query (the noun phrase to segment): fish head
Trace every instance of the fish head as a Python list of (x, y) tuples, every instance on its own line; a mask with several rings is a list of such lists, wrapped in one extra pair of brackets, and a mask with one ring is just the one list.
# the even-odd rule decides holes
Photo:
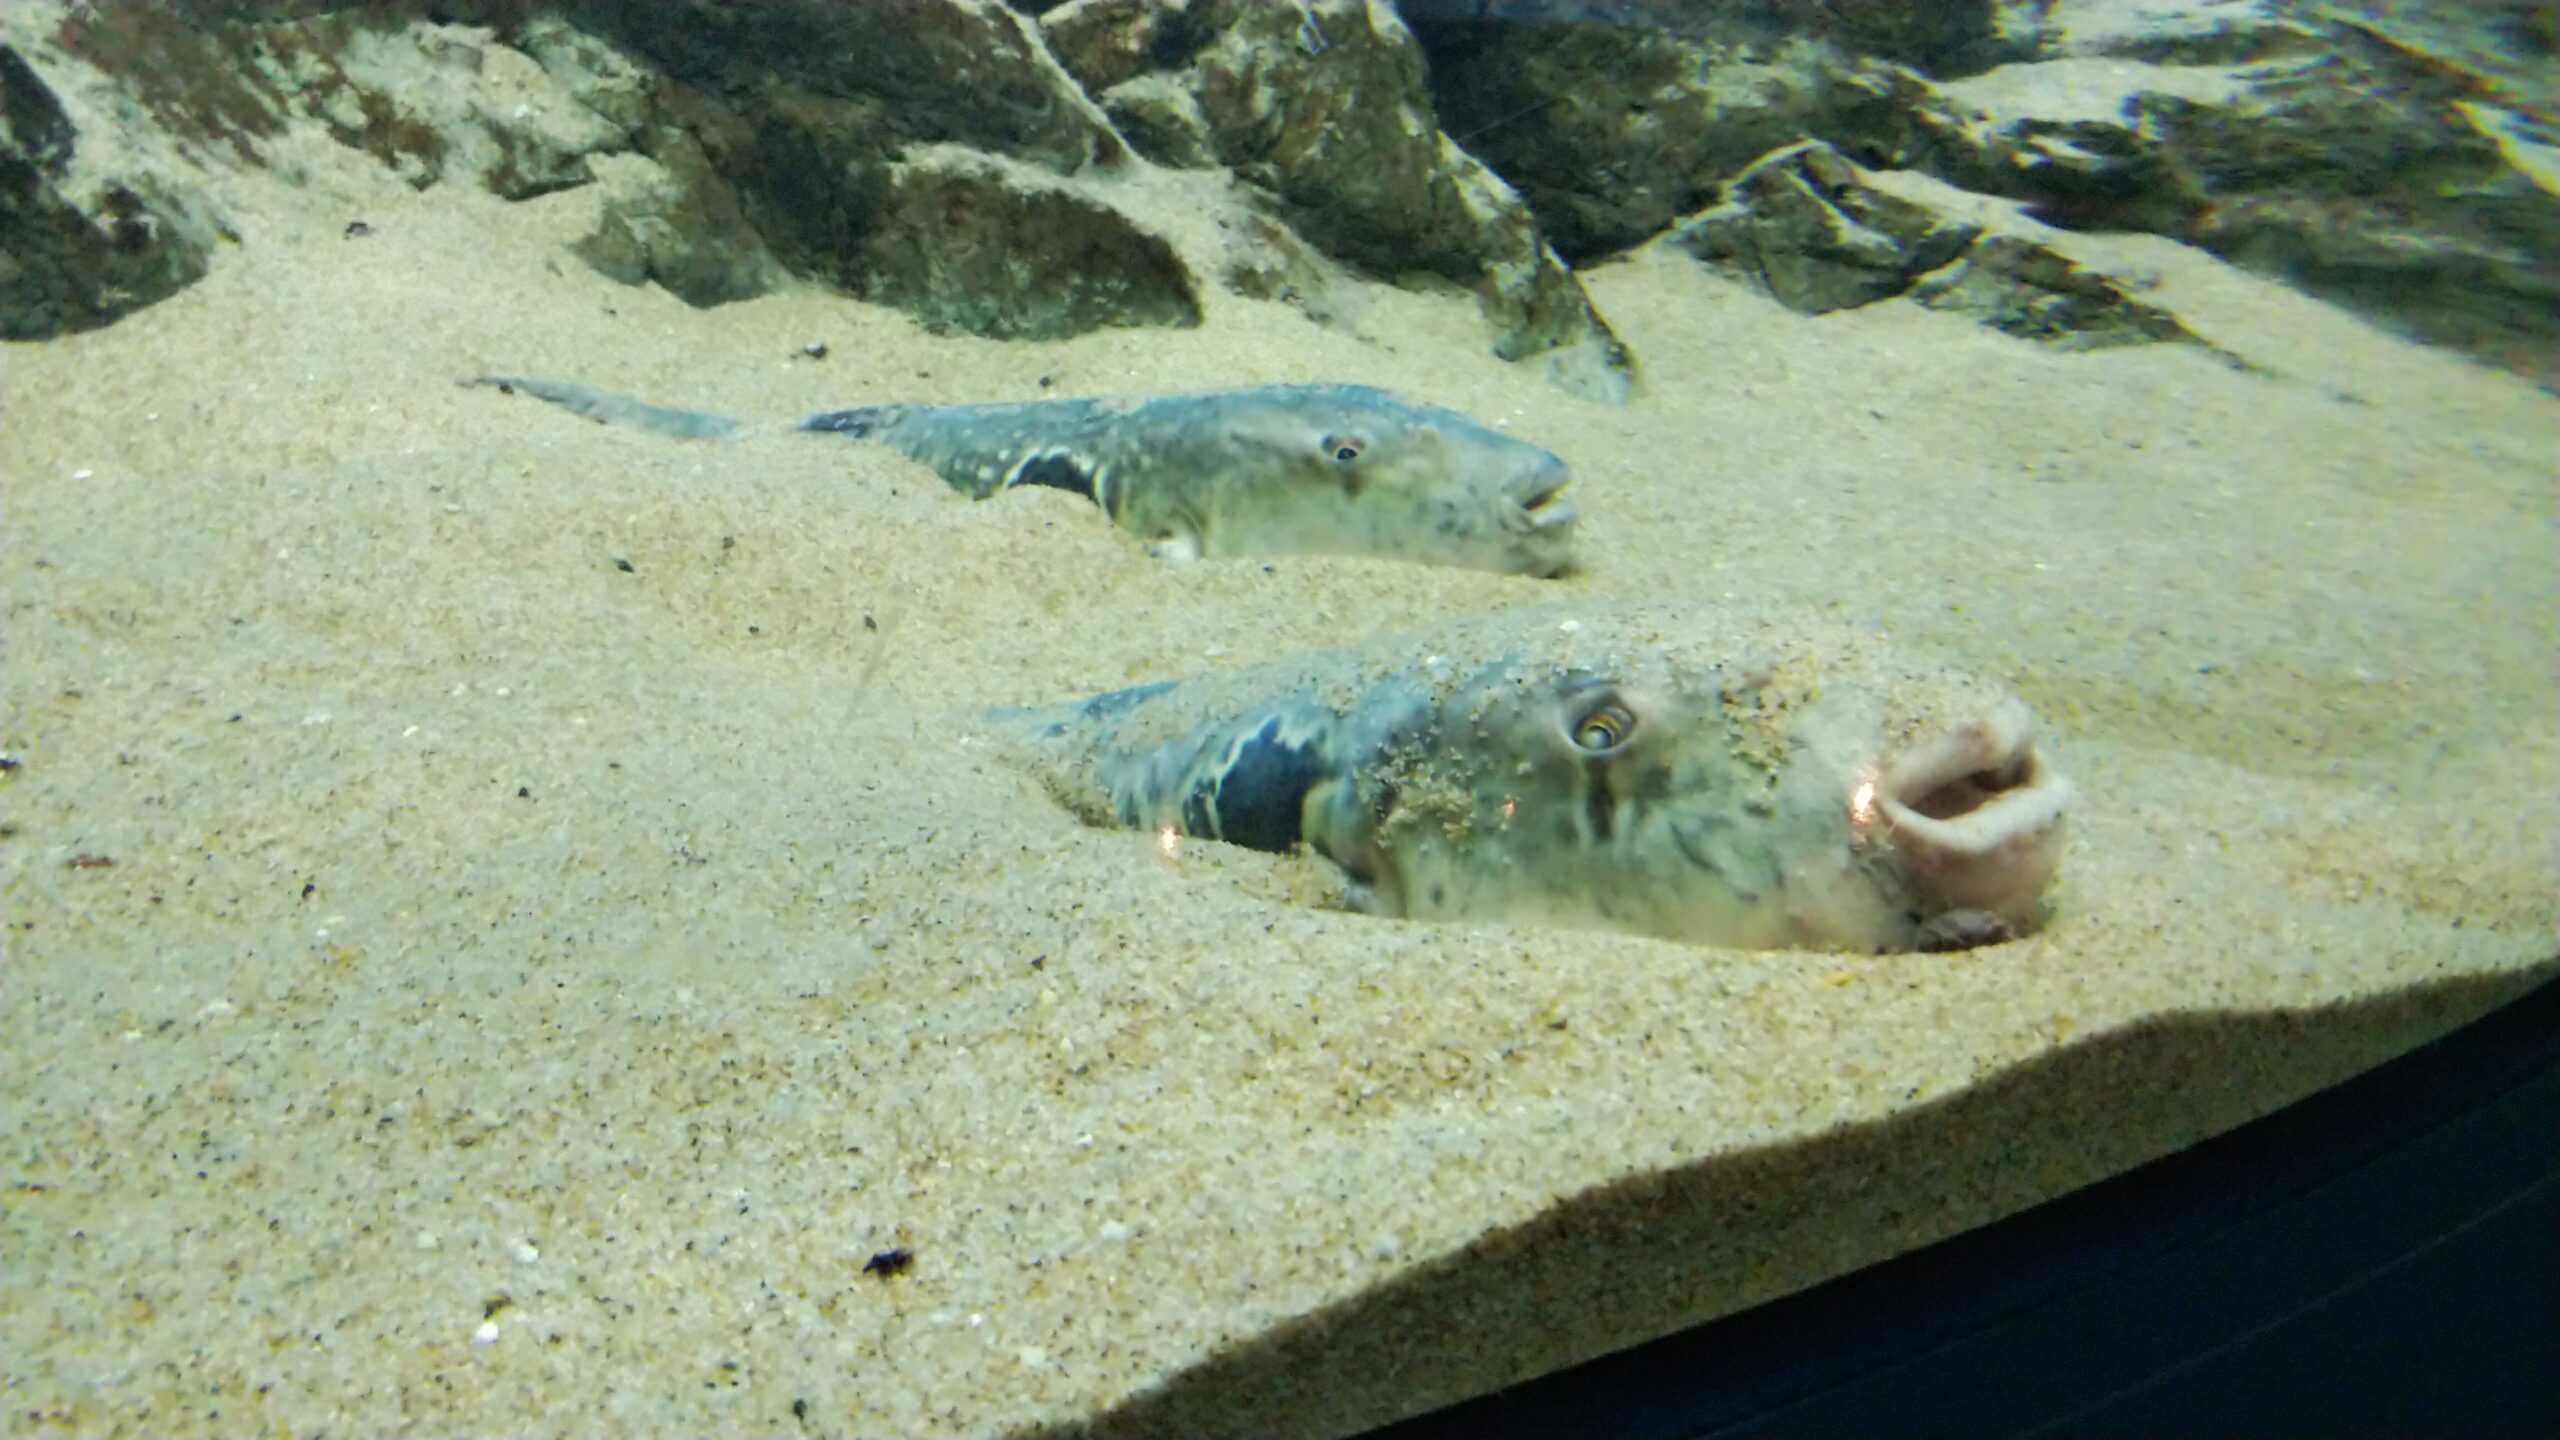
[(1569, 493), (1573, 474), (1560, 456), (1453, 411), (1414, 403), (1363, 386), (1309, 386), (1276, 403), (1233, 416), (1222, 437), (1261, 483), (1223, 485), (1198, 497), (1203, 553), (1307, 552), (1366, 555), (1543, 577), (1571, 569), (1578, 511)]
[(1331, 845), (1374, 910), (1418, 918), (1505, 919), (1642, 934), (1741, 948), (1793, 947), (1864, 952), (1956, 948), (2024, 934), (2044, 920), (2044, 894), (2056, 873), (2071, 790), (2039, 751), (2029, 708), (2007, 693), (1973, 683), (1888, 686), (1881, 692), (1801, 664), (1716, 670), (1692, 678), (1658, 665), (1619, 667), (1508, 660), (1460, 687), (1380, 749), (1363, 807), (1375, 819), (1352, 844)]

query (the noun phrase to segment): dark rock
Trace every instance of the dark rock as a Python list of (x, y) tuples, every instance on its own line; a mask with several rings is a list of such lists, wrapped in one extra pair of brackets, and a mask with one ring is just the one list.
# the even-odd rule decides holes
[[(2189, 0), (2132, 5), (2103, 0), (2006, 0), (2000, 20), (2009, 41), (2007, 61), (2025, 61), (2069, 57), (2102, 57), (2174, 65), (2231, 65), (2302, 53), (2316, 46), (2316, 30), (2295, 15), (2315, 9), (2299, 0)], [(1932, 71), (1943, 78), (1960, 72)]]
[[(592, 267), (626, 283), (654, 282), (696, 305), (762, 294), (795, 270), (914, 310), (929, 323), (1003, 335), (1058, 335), (1105, 323), (1197, 323), (1190, 278), (1166, 247), (1088, 202), (986, 181), (996, 172), (893, 165), (903, 146), (951, 135), (999, 145), (1059, 171), (1119, 157), (1119, 141), (1018, 17), (955, 0), (903, 0), (881, 5), (738, 7), (591, 2), (566, 8), (577, 24), (507, 6), (459, 4), (455, 13), (502, 22), (505, 33), (403, 18), (399, 5), (287, 18), (298, 6), (236, 4), (219, 21), (139, 4), (108, 5), (76, 37), (173, 132), (241, 163), (264, 164), (263, 143), (294, 123), (316, 123), (422, 186), (471, 178), (514, 200), (602, 180), (600, 226), (573, 248)], [(624, 47), (656, 47), (679, 80)], [(1012, 265), (995, 264), (987, 246), (1017, 245)], [(932, 225), (967, 220), (927, 245)]]
[(1107, 116), (1138, 151), (1158, 164), (1187, 169), (1213, 168), (1219, 161), (1208, 121), (1190, 90), (1168, 75), (1146, 73), (1105, 90), (1099, 98)]
[(367, 10), (263, 22), (190, 20), (182, 8), (126, 3), (84, 9), (61, 27), (64, 47), (115, 76), (172, 135), (250, 165), (267, 163), (259, 145), (296, 121), (315, 123), (340, 142), (372, 156), (422, 189), (449, 178), (472, 178), (507, 198), (527, 198), (587, 182), (586, 156), (628, 144), (625, 132), (593, 111), (575, 105), (525, 106), (514, 100), (519, 85), (540, 75), (535, 62), (474, 29), (409, 22)]
[(701, 145), (712, 173), (734, 192), (743, 216), (789, 271), (848, 291), (859, 288), (861, 257), (885, 205), (889, 170), (898, 150), (881, 102), (862, 97), (836, 97), (774, 87), (736, 101), (672, 85), (664, 99), (665, 124)]
[(1476, 178), (1481, 169), (1471, 157), (1445, 150), (1425, 90), (1422, 56), (1401, 27), (1389, 23), (1383, 31), (1336, 18), (1335, 36), (1321, 55), (1310, 54), (1296, 42), (1302, 19), (1294, 7), (1241, 0), (1200, 0), (1189, 8), (1207, 42), (1188, 56), (1187, 78), (1221, 162), (1281, 200), (1297, 229), (1329, 252), (1379, 275), (1422, 269), (1465, 283), (1476, 280), (1485, 262), (1486, 229), (1505, 218), (1427, 203)]
[(1337, 266), (1282, 223), (1265, 215), (1249, 214), (1227, 224), (1227, 249), (1217, 269), (1218, 281), (1237, 294), (1292, 305), (1321, 324), (1340, 324), (1349, 320), (1351, 307), (1345, 300), (1351, 284)]
[(1705, 204), (1751, 158), (1804, 137), (1825, 140), (1864, 166), (1921, 170), (1963, 187), (2032, 202), (2039, 217), (2070, 227), (2141, 230), (2175, 237), (2428, 337), (2541, 376), (2560, 333), (2560, 70), (2550, 62), (2560, 26), (2546, 0), (2452, 7), (2383, 0), (2256, 0), (2128, 5), (2109, 0), (2013, 0), (1954, 7), (1736, 1), (1708, 6), (1674, 0), (1405, 0), (1431, 61), (1434, 96), (1451, 132), (1527, 195), (1563, 256), (1577, 265), (1641, 242)]
[(1703, 262), (1757, 282), (1782, 303), (1809, 315), (1905, 296), (1934, 308), (1965, 314), (2004, 333), (2070, 350), (2194, 338), (2170, 313), (2133, 299), (2120, 284), (2021, 236), (1986, 234), (1981, 225), (1882, 189), (1827, 144), (1809, 141), (1780, 149), (1746, 168), (1727, 188), (1725, 200), (1675, 230), (1670, 241)]
[[(1825, 37), (1846, 52), (1873, 55), (1941, 74), (1981, 67), (2017, 49), (2006, 31), (2018, 22), (1998, 0), (1953, 0), (1949, 3), (1915, 4), (1907, 0), (1719, 0), (1709, 5), (1693, 0), (1399, 0), (1398, 8), (1408, 23), (1444, 39), (1453, 27), (1501, 28), (1553, 38), (1563, 29), (1643, 31), (1743, 45), (1775, 46), (1809, 37)], [(2030, 13), (2049, 8), (2050, 0), (2023, 0)]]
[(2463, 5), (2443, 5), (2420, 0), (2334, 0), (2322, 8), (2330, 23), (2363, 31), (2376, 40), (2403, 51), (2415, 64), (2464, 77), (2483, 100), (2549, 119), (2560, 112), (2560, 9), (2547, 0), (2479, 0)]
[(341, 143), (367, 153), (420, 188), (455, 180), (471, 180), (508, 199), (526, 199), (594, 182), (601, 162), (614, 159), (600, 227), (575, 250), (598, 270), (630, 283), (657, 282), (694, 304), (709, 304), (765, 292), (786, 275), (694, 138), (664, 113), (663, 78), (596, 38), (551, 19), (526, 20), (506, 45), (481, 28), (402, 20), (388, 9), (263, 19), (293, 7), (229, 6), (239, 18), (211, 19), (176, 8), (122, 3), (84, 11), (62, 27), (66, 45), (113, 72), (162, 127), (208, 160), (264, 165), (267, 143), (292, 124), (316, 124)]
[[(1431, 274), (1474, 290), (1496, 332), (1495, 353), (1510, 360), (1539, 359), (1558, 383), (1595, 398), (1621, 398), (1631, 382), (1631, 362), (1562, 260), (1546, 245), (1526, 204), (1492, 172), (1441, 133), (1428, 92), (1422, 53), (1410, 34), (1385, 7), (1337, 0), (1309, 7), (1247, 0), (1082, 0), (1046, 14), (1042, 31), (1076, 80), (1141, 119), (1129, 137), (1160, 163), (1191, 166), (1214, 161), (1273, 197), (1285, 221), (1327, 255), (1378, 277)], [(1135, 87), (1160, 76), (1190, 100), (1187, 107)]]
[(178, 6), (161, 7), (138, 3), (111, 3), (80, 9), (62, 21), (55, 38), (65, 53), (109, 75), (183, 147), (218, 146), (242, 164), (261, 163), (254, 142), (283, 133), (286, 102), (265, 71), (245, 65), (233, 47), (245, 30), (239, 24), (191, 15)]
[(236, 236), (177, 157), (128, 144), (110, 115), (94, 116), (89, 137), (60, 95), (18, 48), (0, 43), (0, 339), (35, 340), (100, 326), (179, 291), (205, 275), (214, 248)]
[[(423, 186), (465, 179), (515, 199), (602, 181), (602, 220), (577, 251), (603, 272), (708, 304), (759, 292), (790, 272), (915, 308), (932, 323), (1003, 334), (1197, 319), (1193, 271), (1104, 188), (1074, 183), (1138, 150), (1216, 185), (1228, 171), (1261, 199), (1253, 232), (1192, 263), (1239, 289), (1333, 312), (1341, 261), (1374, 278), (1444, 278), (1478, 294), (1505, 358), (1534, 359), (1584, 394), (1623, 394), (1630, 364), (1567, 266), (1641, 243), (1731, 191), (1732, 205), (1691, 221), (1681, 242), (1814, 310), (1899, 292), (2086, 337), (2115, 302), (2004, 249), (1929, 264), (1948, 237), (1877, 192), (1826, 177), (1849, 163), (1907, 169), (2028, 203), (2054, 224), (2169, 234), (2433, 338), (2546, 377), (2560, 319), (2560, 28), (2538, 0), (2430, 7), (2398, 0), (1971, 0), (1929, 7), (1884, 0), (1229, 0), (885, 0), (759, 4), (698, 0), (93, 0), (19, 27), (0, 91), (1, 267), (14, 334), (99, 323), (197, 276), (225, 230), (201, 188), (207, 167), (260, 163), (287, 125), (316, 125)], [(120, 88), (106, 153), (39, 69), (90, 63)], [(930, 254), (929, 227), (955, 216), (964, 254)], [(1836, 146), (1771, 166), (1753, 162), (1808, 137)], [(962, 165), (939, 144), (1004, 158)], [(1012, 161), (1069, 183), (1027, 185)]]
[[(1558, 20), (1548, 5), (1522, 20), (1516, 7), (1498, 7), (1502, 21), (1417, 21), (1431, 60), (1434, 97), (1451, 133), (1525, 194), (1562, 256), (1579, 265), (1645, 242), (1673, 220), (1703, 206), (1726, 178), (1756, 157), (1807, 136), (1822, 138), (1871, 163), (1891, 163), (1909, 126), (1905, 114), (1925, 92), (1925, 81), (1903, 65), (1857, 52), (1852, 33), (1783, 23), (1795, 6), (1677, 7), (1656, 3), (1612, 6), (1609, 19)], [(1913, 15), (1940, 15), (1940, 7), (1908, 6)], [(1988, 19), (1976, 14), (1967, 29), (1988, 32)]]
[(1086, 92), (1099, 95), (1154, 70), (1180, 69), (1214, 38), (1215, 23), (1205, 8), (1196, 9), (1192, 0), (1080, 0), (1063, 7), (1049, 7), (1041, 16), (1041, 32), (1050, 49)]
[(719, 173), (695, 129), (715, 123), (715, 117), (670, 98), (661, 75), (603, 41), (556, 20), (540, 18), (513, 31), (513, 45), (534, 60), (571, 107), (599, 118), (631, 149), (589, 157), (588, 171), (604, 192), (598, 228), (571, 248), (594, 269), (626, 284), (656, 283), (689, 304), (707, 306), (767, 293), (790, 275), (749, 215), (739, 194)]
[[(793, 272), (910, 310), (931, 325), (993, 335), (1050, 337), (1100, 325), (1198, 323), (1195, 272), (1165, 239), (1120, 213), (1120, 197), (1078, 178), (1124, 159), (1121, 135), (1018, 10), (975, 0), (739, 5), (716, 0), (464, 0), (331, 4), (324, 0), (102, 0), (66, 26), (79, 50), (116, 76), (163, 127), (210, 160), (258, 166), (286, 126), (318, 125), (423, 187), (468, 179), (515, 199), (601, 182), (600, 224), (574, 249), (602, 273), (708, 304), (758, 293)], [(1218, 0), (1146, 6), (1091, 0), (1049, 10), (1061, 47), (1152, 152), (1172, 164), (1243, 177), (1269, 214), (1198, 262), (1242, 288), (1336, 316), (1344, 286), (1328, 255), (1382, 276), (1438, 274), (1473, 288), (1496, 325), (1498, 355), (1541, 359), (1556, 378), (1586, 393), (1623, 394), (1629, 362), (1513, 193), (1436, 131), (1412, 39), (1388, 11), (1336, 0), (1322, 9)], [(1315, 249), (1269, 238), (1294, 224)]]
[(778, 274), (797, 273), (911, 312), (929, 326), (1001, 337), (1056, 338), (1104, 325), (1197, 324), (1195, 281), (1173, 249), (1082, 187), (1039, 183), (1024, 163), (1061, 180), (1124, 159), (1120, 138), (1018, 14), (967, 0), (885, 0), (857, 5), (733, 5), (683, 0), (583, 0), (561, 10), (590, 48), (575, 64), (533, 44), (539, 20), (509, 30), (582, 96), (593, 88), (576, 75), (611, 71), (610, 56), (635, 54), (653, 82), (646, 97), (603, 86), (653, 168), (616, 169), (601, 230), (578, 247), (591, 264), (626, 281), (654, 280), (694, 303), (711, 303), (768, 289)]
[(955, 147), (929, 147), (891, 170), (883, 213), (863, 252), (862, 292), (908, 311), (931, 327), (1004, 338), (1057, 339), (1105, 326), (1197, 325), (1201, 314), (1188, 269), (1167, 242), (1138, 228), (1123, 215), (1055, 178)]
[(600, 273), (629, 285), (655, 283), (691, 305), (706, 307), (770, 292), (789, 276), (742, 211), (735, 193), (714, 174), (697, 141), (679, 130), (660, 136), (653, 158), (632, 156), (598, 160), (596, 170), (605, 195), (597, 229), (573, 245), (573, 252)]
[(2069, 351), (2164, 341), (2197, 341), (2169, 311), (2134, 300), (2117, 280), (2085, 268), (2051, 250), (2017, 236), (1996, 235), (1979, 238), (1949, 265), (1918, 280), (1910, 290), (1911, 298), (1932, 308), (1963, 314), (2004, 333)]
[(1098, 110), (1052, 57), (1028, 19), (1008, 8), (965, 0), (862, 0), (858, 3), (737, 3), (733, 0), (571, 0), (558, 11), (568, 22), (637, 52), (686, 86), (730, 100), (752, 118), (764, 93), (867, 99), (877, 104), (886, 144), (949, 142), (970, 145), (1068, 173), (1121, 159), (1122, 144)]
[(1981, 228), (1871, 187), (1845, 158), (1823, 142), (1809, 141), (1779, 149), (1742, 170), (1726, 188), (1726, 199), (1677, 229), (1672, 241), (1700, 260), (1753, 278), (1782, 303), (1807, 315), (1857, 306), (1907, 293), (1919, 276), (1948, 263), (1977, 239)]
[(0, 44), (0, 126), (4, 126), (13, 153), (19, 161), (46, 175), (59, 175), (69, 163), (75, 143), (75, 129), (57, 97), (14, 48)]
[(2401, 328), (2548, 380), (2548, 357), (2560, 337), (2560, 119), (2551, 112), (2556, 82), (2468, 69), (2491, 13), (2469, 17), (2470, 52), (2432, 31), (2411, 33), (2311, 5), (2277, 8), (2268, 0), (2228, 34), (2207, 36), (2168, 20), (2103, 29), (2063, 24), (2044, 38), (2053, 56), (1943, 85), (1937, 103), (1915, 111), (1930, 169), (1963, 186), (2031, 201), (2041, 217), (2073, 228), (2149, 230), (2185, 241)]

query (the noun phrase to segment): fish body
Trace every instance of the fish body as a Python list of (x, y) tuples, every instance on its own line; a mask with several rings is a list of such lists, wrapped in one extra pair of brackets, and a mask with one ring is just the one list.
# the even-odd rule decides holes
[(1749, 622), (1639, 607), (1595, 615), (1548, 609), (1502, 613), (1367, 647), (1123, 690), (1063, 705), (988, 713), (986, 725), (1086, 820), (1286, 851), (1303, 844), (1341, 868), (1361, 909), (1411, 918), (1507, 920), (1628, 932), (1733, 947), (1880, 951), (1957, 948), (2035, 929), (2058, 865), (2071, 789), (2037, 750), (2029, 709), (2006, 690), (1960, 672), (1910, 664), (1853, 627), (1798, 621)]
[[(1302, 553), (1367, 555), (1542, 577), (1570, 569), (1577, 512), (1566, 492), (1571, 471), (1559, 456), (1452, 411), (1358, 385), (1268, 385), (1134, 398), (1089, 398), (978, 405), (881, 405), (826, 412), (798, 421), (797, 430), (880, 442), (929, 467), (959, 493), (981, 500), (1020, 486), (1049, 486), (1084, 496), (1164, 559)], [(491, 375), (464, 382), (527, 393), (601, 421), (687, 439), (733, 439), (752, 432), (749, 422), (648, 403), (579, 385)]]

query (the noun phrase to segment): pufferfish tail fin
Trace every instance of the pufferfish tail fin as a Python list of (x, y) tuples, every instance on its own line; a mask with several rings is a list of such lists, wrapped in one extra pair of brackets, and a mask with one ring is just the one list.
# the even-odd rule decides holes
[(460, 380), (464, 387), (492, 387), (504, 393), (523, 392), (597, 421), (679, 439), (738, 439), (751, 429), (747, 422), (715, 414), (661, 406), (588, 386), (509, 376), (483, 375)]

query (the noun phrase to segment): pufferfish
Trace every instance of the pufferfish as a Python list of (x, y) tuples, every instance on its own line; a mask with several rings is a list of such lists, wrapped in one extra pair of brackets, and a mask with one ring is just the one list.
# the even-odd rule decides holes
[(2006, 688), (1959, 670), (1902, 658), (1878, 636), (1835, 621), (1794, 617), (1745, 619), (1643, 606), (1603, 611), (1545, 607), (1480, 616), (1417, 635), (980, 717), (984, 730), (1084, 820), (1285, 852), (1303, 846), (1341, 870), (1350, 904), (1378, 915), (1430, 920), (1500, 920), (1628, 932), (1718, 946), (1872, 952), (1960, 948), (2021, 935), (2046, 920), (2073, 790), (2039, 749), (2031, 710)]

